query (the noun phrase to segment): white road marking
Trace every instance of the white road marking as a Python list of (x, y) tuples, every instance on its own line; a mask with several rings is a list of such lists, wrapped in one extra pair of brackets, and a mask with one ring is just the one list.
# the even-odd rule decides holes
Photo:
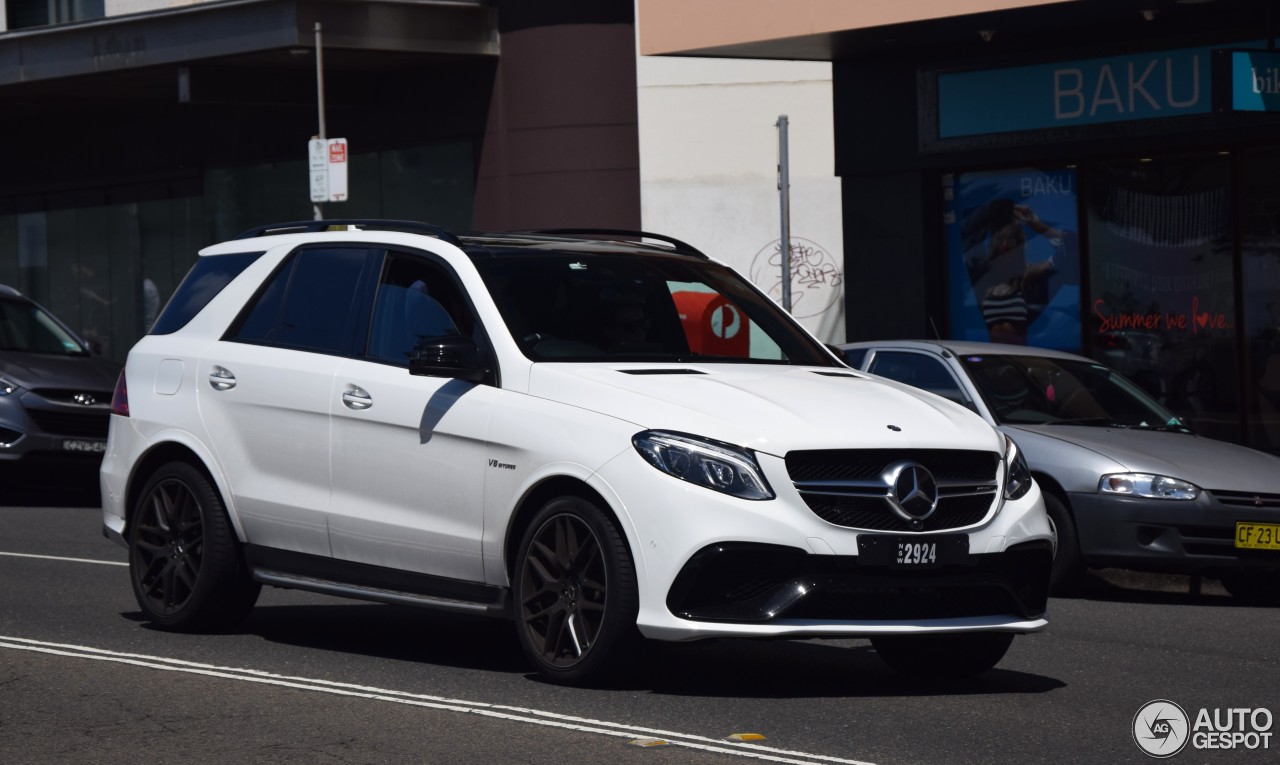
[(0, 636), (0, 647), (77, 658), (111, 662), (160, 670), (181, 672), (382, 701), (483, 716), (512, 721), (631, 739), (650, 737), (661, 738), (676, 746), (790, 765), (815, 765), (826, 762), (841, 765), (872, 765), (866, 762), (742, 743), (725, 746), (723, 740), (675, 732), (631, 727), (622, 724), (558, 714), (540, 710), (447, 698), (317, 679), (286, 676), (258, 670), (217, 666), (163, 657), (124, 653), (77, 645), (53, 643), (9, 636)]
[(118, 566), (128, 566), (128, 562), (123, 562), (99, 560), (45, 555), (16, 553), (12, 552), (0, 552), (0, 556), (5, 556), (30, 558), (94, 564)]

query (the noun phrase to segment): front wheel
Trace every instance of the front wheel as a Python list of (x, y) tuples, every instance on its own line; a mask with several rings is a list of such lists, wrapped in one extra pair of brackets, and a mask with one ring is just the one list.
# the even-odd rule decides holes
[(589, 500), (571, 496), (554, 499), (540, 509), (526, 529), (517, 554), (513, 585), (518, 637), (526, 655), (541, 674), (558, 683), (595, 684), (614, 676), (642, 641), (636, 628), (638, 590), (632, 557), (626, 542), (609, 516)]
[(969, 633), (883, 636), (870, 638), (872, 644), (883, 661), (896, 672), (918, 680), (955, 680), (970, 677), (992, 669), (1004, 657), (1014, 638), (1014, 633), (975, 632)]
[(129, 527), (129, 565), (134, 594), (143, 613), (154, 624), (174, 630), (218, 629), (233, 626), (245, 617), (259, 595), (260, 585), (250, 579), (243, 563), (238, 544), (218, 492), (200, 470), (185, 462), (173, 462), (160, 467), (147, 481), (134, 508)]
[(1074, 521), (1064, 502), (1051, 493), (1045, 492), (1043, 498), (1050, 523), (1055, 533), (1056, 539), (1050, 581), (1050, 593), (1060, 596), (1072, 594), (1079, 590), (1084, 580), (1085, 568)]

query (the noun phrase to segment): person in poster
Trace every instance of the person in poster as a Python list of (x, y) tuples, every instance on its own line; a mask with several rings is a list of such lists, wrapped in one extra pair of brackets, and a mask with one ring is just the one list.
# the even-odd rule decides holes
[(1079, 351), (1080, 331), (1078, 240), (1074, 229), (1076, 217), (1075, 176), (1069, 169), (1050, 173), (1031, 169), (997, 173), (965, 174), (953, 190), (951, 222), (952, 335), (965, 338)]

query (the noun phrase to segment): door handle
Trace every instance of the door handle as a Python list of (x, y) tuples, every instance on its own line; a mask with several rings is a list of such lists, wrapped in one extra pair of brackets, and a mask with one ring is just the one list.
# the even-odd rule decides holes
[(212, 372), (209, 376), (209, 382), (212, 388), (219, 391), (229, 390), (235, 386), (237, 381), (233, 373), (229, 370), (220, 366), (214, 366)]
[(345, 406), (354, 410), (361, 410), (370, 408), (373, 404), (372, 397), (364, 390), (353, 385), (351, 389), (347, 390), (342, 393), (342, 400)]

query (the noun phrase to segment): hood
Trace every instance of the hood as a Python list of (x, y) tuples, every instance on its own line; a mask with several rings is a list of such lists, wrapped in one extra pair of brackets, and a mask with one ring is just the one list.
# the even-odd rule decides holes
[(121, 367), (114, 362), (97, 356), (70, 356), (13, 352), (0, 352), (0, 375), (26, 389), (83, 389), (87, 391), (113, 391)]
[[(1043, 438), (1083, 447), (1117, 463), (1126, 471), (1163, 475), (1188, 481), (1204, 489), (1280, 494), (1280, 458), (1243, 446), (1184, 433), (1136, 429), (1057, 425), (1025, 426), (1006, 427), (1017, 443), (1024, 445), (1019, 432), (1031, 433)], [(1037, 455), (1029, 443), (1024, 447), (1034, 469)]]
[(721, 364), (696, 365), (592, 364), (535, 364), (530, 377), (530, 394), (628, 421), (640, 428), (685, 432), (782, 456), (795, 449), (876, 448), (929, 448), (1002, 450), (1000, 435), (976, 414), (943, 399), (900, 384), (869, 378), (848, 370), (792, 366)]

